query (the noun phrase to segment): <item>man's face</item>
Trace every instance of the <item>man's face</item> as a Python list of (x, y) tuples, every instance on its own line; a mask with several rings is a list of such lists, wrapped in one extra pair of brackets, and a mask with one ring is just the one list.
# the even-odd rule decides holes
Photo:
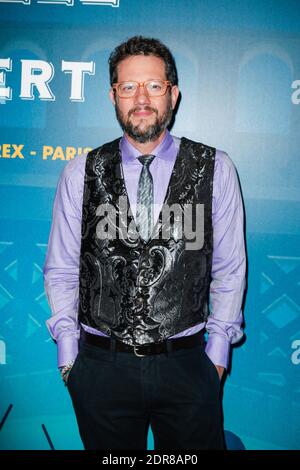
[[(147, 90), (143, 87), (138, 88), (136, 94), (131, 98), (121, 98), (110, 89), (110, 98), (115, 106), (117, 118), (123, 130), (134, 140), (141, 143), (145, 143), (151, 141), (155, 141), (162, 133), (170, 123), (175, 105), (178, 97), (179, 91), (177, 86), (172, 86), (171, 91), (169, 87), (165, 95), (157, 97), (149, 97)], [(160, 58), (153, 56), (147, 56), (140, 55), (129, 57), (120, 62), (117, 68), (118, 76), (118, 82), (131, 81), (142, 82), (153, 79), (157, 79), (166, 80), (164, 61)]]

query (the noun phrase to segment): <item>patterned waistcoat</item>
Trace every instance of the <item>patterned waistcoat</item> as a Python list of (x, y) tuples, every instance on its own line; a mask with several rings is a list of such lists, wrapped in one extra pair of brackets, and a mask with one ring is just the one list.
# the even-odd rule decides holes
[[(208, 300), (213, 248), (212, 213), (212, 199), (215, 152), (214, 148), (182, 138), (168, 187), (163, 206), (148, 243), (139, 237), (130, 206), (124, 179), (121, 155), (119, 147), (120, 138), (91, 151), (86, 159), (83, 200), (81, 252), (80, 257), (79, 302), (78, 320), (132, 346), (162, 341), (166, 338), (206, 320), (208, 315)], [(170, 208), (169, 217), (165, 216), (165, 207)], [(192, 231), (196, 233), (193, 240)]]

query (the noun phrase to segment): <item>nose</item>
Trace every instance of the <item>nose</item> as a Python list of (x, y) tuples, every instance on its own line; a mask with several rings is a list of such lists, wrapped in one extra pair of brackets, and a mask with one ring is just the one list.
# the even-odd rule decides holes
[(135, 95), (135, 99), (136, 103), (143, 104), (151, 102), (149, 96), (145, 87), (141, 85), (139, 85)]

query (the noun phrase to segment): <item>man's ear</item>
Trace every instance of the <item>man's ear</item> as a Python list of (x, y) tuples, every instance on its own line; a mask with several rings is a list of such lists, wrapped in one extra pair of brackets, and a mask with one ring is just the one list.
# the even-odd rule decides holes
[(114, 106), (115, 106), (116, 102), (115, 99), (115, 93), (113, 89), (111, 88), (109, 91), (109, 96), (111, 101)]
[(177, 85), (173, 85), (175, 86), (172, 86), (171, 92), (172, 108), (174, 109), (176, 105), (178, 99), (179, 93), (179, 89)]

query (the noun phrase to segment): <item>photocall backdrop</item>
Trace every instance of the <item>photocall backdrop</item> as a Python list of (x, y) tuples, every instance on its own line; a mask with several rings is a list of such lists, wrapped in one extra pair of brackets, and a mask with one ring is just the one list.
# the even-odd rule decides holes
[[(230, 372), (224, 388), (223, 404), (226, 438), (229, 448), (263, 449), (300, 449), (300, 295), (300, 212), (299, 202), (300, 163), (300, 1), (274, 0), (215, 1), (201, 0), (0, 0), (0, 369), (1, 385), (0, 408), (0, 449), (82, 449), (70, 397), (62, 382), (57, 367), (56, 346), (44, 324), (50, 312), (43, 284), (42, 270), (48, 241), (55, 190), (59, 175), (70, 159), (121, 135), (108, 94), (109, 84), (107, 59), (113, 48), (128, 37), (138, 34), (159, 38), (169, 46), (176, 58), (182, 99), (172, 132), (227, 151), (236, 166), (242, 187), (246, 217), (246, 238), (248, 258), (248, 291), (244, 310), (246, 340), (233, 350)], [(148, 437), (148, 449), (154, 449), (151, 430)]]

